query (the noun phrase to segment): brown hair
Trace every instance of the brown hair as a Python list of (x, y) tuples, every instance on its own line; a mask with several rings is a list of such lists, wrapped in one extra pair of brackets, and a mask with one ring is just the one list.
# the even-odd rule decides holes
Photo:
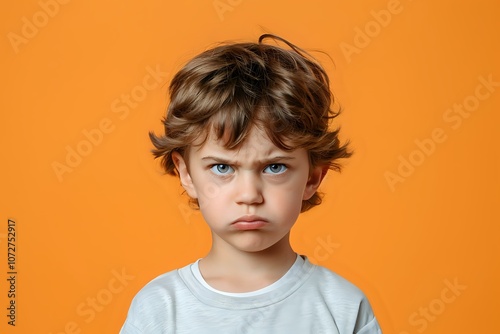
[[(155, 148), (152, 152), (156, 158), (161, 157), (161, 162), (166, 173), (173, 175), (177, 174), (172, 158), (172, 152), (176, 151), (185, 157), (189, 148), (195, 141), (203, 143), (211, 132), (219, 139), (224, 138), (226, 149), (235, 149), (243, 143), (253, 125), (257, 126), (264, 130), (275, 145), (284, 150), (293, 150), (297, 148), (304, 148), (308, 151), (311, 166), (327, 166), (331, 169), (340, 171), (339, 159), (351, 156), (346, 143), (341, 144), (338, 137), (339, 129), (329, 130), (330, 121), (341, 112), (332, 110), (335, 101), (329, 86), (329, 78), (320, 64), (306, 52), (278, 36), (265, 34), (259, 37), (258, 43), (239, 43), (223, 44), (203, 52), (188, 62), (172, 79), (169, 90), (171, 100), (164, 121), (165, 135), (160, 136), (150, 133), (150, 137)], [(310, 199), (301, 203), (303, 212), (321, 203), (321, 196), (316, 192)], [(285, 43), (290, 49), (263, 43), (268, 38)]]

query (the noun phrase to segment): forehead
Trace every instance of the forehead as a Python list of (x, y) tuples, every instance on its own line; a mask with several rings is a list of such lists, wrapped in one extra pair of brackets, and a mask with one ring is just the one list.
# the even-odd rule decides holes
[(212, 130), (207, 136), (206, 140), (200, 145), (200, 144), (193, 146), (190, 150), (190, 155), (206, 156), (207, 155), (222, 156), (226, 158), (232, 158), (240, 160), (247, 160), (262, 159), (271, 156), (291, 156), (302, 155), (303, 152), (306, 157), (308, 155), (304, 149), (298, 149), (290, 151), (285, 151), (275, 145), (263, 130), (253, 125), (245, 139), (237, 148), (232, 149), (228, 149), (226, 144), (227, 138), (221, 137), (223, 138), (218, 139)]

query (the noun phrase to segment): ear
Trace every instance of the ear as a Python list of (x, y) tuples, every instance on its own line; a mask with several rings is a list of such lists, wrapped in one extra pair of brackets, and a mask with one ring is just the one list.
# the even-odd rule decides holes
[(172, 159), (175, 166), (179, 174), (181, 184), (187, 193), (190, 197), (196, 199), (197, 195), (196, 190), (192, 181), (186, 162), (180, 153), (174, 151), (172, 154)]
[(303, 196), (303, 200), (308, 200), (315, 194), (319, 187), (326, 174), (328, 171), (328, 166), (317, 166), (312, 169), (311, 173), (307, 182), (306, 185)]

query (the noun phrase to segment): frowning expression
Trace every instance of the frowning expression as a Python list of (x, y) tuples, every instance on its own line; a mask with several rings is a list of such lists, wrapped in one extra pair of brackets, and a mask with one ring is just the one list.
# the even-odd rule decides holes
[(198, 147), (190, 147), (188, 159), (184, 159), (180, 154), (175, 153), (173, 158), (179, 172), (182, 184), (189, 196), (198, 200), (201, 212), (212, 232), (214, 244), (225, 243), (240, 250), (250, 252), (262, 251), (286, 239), (301, 210), (302, 201), (310, 198), (316, 191), (324, 175), (321, 167), (311, 168), (307, 151), (301, 148), (291, 151), (284, 151), (274, 145), (265, 133), (257, 127), (253, 127), (245, 141), (238, 149), (230, 150), (225, 148), (222, 141), (209, 136), (203, 145)]

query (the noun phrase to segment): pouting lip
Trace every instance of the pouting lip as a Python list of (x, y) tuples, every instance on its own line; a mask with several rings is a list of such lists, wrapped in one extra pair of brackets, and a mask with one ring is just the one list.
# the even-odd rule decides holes
[(267, 222), (267, 219), (261, 217), (256, 215), (246, 215), (239, 218), (232, 222), (232, 224), (238, 223), (241, 222), (257, 222), (255, 221)]

